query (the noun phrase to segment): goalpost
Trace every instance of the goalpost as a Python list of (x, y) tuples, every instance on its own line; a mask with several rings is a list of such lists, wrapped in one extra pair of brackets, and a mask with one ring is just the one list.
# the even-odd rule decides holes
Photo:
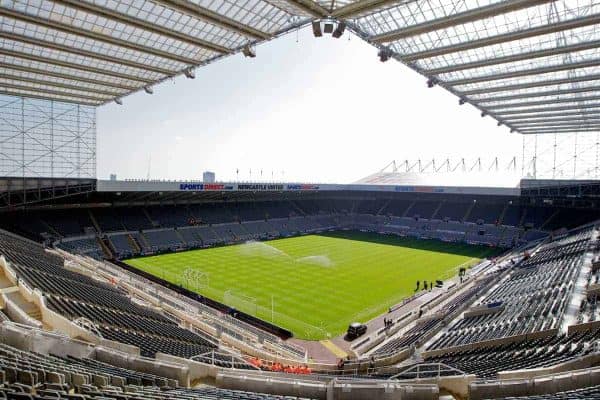
[(224, 303), (238, 310), (246, 313), (252, 315), (257, 315), (257, 311), (258, 307), (256, 298), (230, 289), (224, 292), (223, 297)]
[(188, 267), (183, 271), (182, 280), (182, 284), (189, 288), (198, 290), (209, 287), (210, 281), (210, 274), (206, 272), (193, 268)]

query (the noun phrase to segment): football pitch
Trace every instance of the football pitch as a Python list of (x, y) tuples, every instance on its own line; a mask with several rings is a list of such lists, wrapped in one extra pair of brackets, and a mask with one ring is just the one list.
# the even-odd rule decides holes
[(499, 250), (488, 247), (428, 240), (420, 240), (358, 232), (334, 232), (324, 234), (303, 236), (160, 255), (127, 260), (129, 265), (186, 288), (292, 331), (298, 339), (319, 340), (343, 334), (351, 321), (365, 322), (385, 312), (390, 307), (415, 293), (416, 282), (444, 280), (456, 275), (460, 266), (470, 265), (482, 258), (496, 254)]

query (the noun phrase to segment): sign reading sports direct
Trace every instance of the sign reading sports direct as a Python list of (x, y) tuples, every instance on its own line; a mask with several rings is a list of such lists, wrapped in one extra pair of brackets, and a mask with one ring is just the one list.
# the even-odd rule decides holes
[(179, 190), (184, 191), (232, 191), (236, 190), (245, 191), (272, 191), (295, 190), (319, 190), (319, 186), (310, 184), (290, 184), (286, 185), (282, 184), (225, 184), (200, 183), (181, 183), (179, 186)]

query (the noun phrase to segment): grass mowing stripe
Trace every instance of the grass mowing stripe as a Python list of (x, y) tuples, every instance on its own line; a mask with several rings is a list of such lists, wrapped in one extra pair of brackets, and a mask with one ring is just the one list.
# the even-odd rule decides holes
[[(320, 340), (342, 334), (356, 315), (361, 316), (363, 322), (383, 313), (391, 306), (414, 293), (416, 281), (443, 279), (455, 274), (460, 265), (495, 254), (497, 250), (488, 247), (428, 240), (420, 240), (358, 232), (334, 232), (326, 234), (301, 236), (256, 243), (251, 243), (146, 257), (125, 261), (130, 265), (222, 302), (226, 292), (230, 291), (229, 305), (291, 330), (299, 339)], [(192, 282), (184, 282), (184, 269), (196, 269), (209, 274), (209, 286), (197, 286)], [(272, 300), (274, 304), (273, 321), (271, 306)]]

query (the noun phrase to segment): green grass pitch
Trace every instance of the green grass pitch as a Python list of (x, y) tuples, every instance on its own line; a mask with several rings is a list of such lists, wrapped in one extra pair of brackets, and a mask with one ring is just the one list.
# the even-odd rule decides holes
[[(365, 322), (385, 312), (391, 306), (414, 293), (416, 281), (446, 279), (456, 275), (459, 267), (497, 253), (493, 248), (428, 240), (420, 240), (357, 232), (335, 232), (324, 234), (303, 236), (190, 251), (139, 258), (125, 261), (132, 266), (248, 313), (292, 331), (297, 338), (312, 340), (319, 340), (342, 334), (351, 321)], [(204, 274), (183, 273), (187, 270), (198, 270)]]

